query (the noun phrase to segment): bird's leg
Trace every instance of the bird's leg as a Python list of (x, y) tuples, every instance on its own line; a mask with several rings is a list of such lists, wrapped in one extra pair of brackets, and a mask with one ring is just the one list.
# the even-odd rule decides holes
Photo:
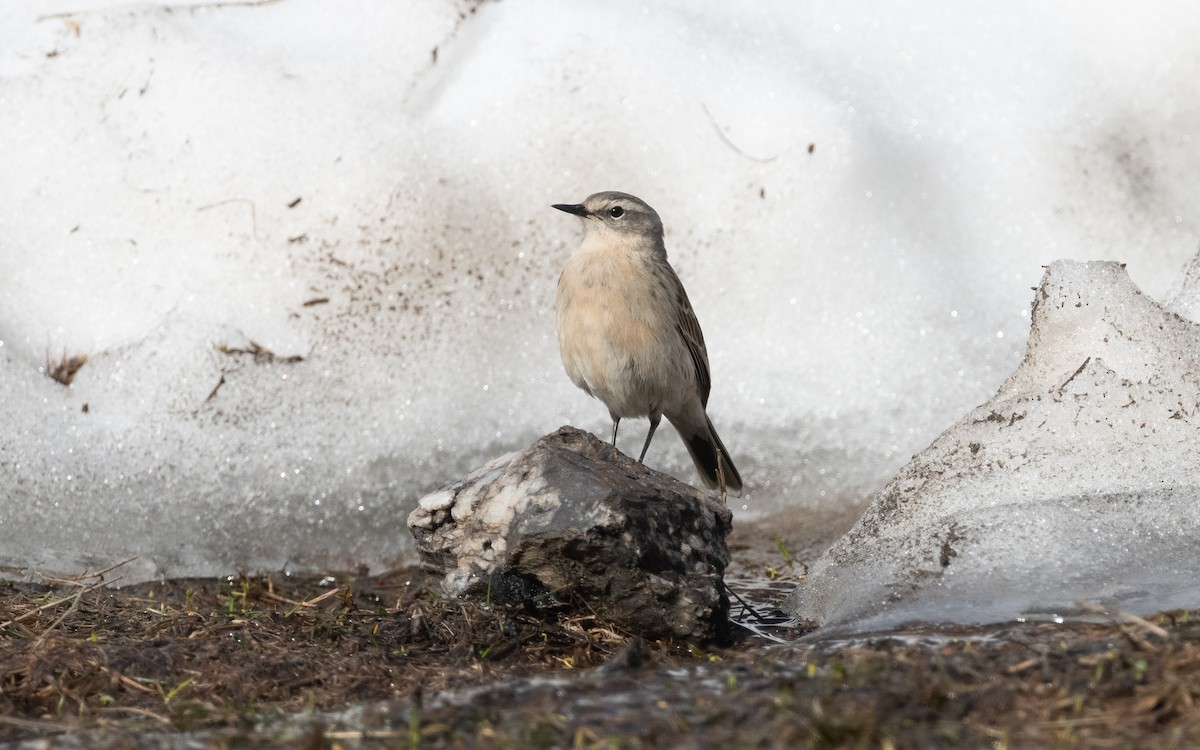
[(620, 419), (619, 417), (613, 417), (612, 446), (616, 447), (617, 436)]
[(722, 464), (719, 449), (716, 456), (717, 478), (719, 493), (722, 504), (727, 504), (727, 489), (723, 465)]
[(639, 463), (643, 463), (644, 458), (649, 447), (656, 429), (660, 421), (662, 415), (650, 415), (650, 426), (639, 460), (638, 458)]

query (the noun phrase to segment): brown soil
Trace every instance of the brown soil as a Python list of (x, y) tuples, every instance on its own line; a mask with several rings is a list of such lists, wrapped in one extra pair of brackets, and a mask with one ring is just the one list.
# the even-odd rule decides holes
[[(1114, 612), (1094, 623), (1037, 623), (886, 634), (840, 641), (769, 626), (735, 606), (736, 618), (759, 629), (730, 647), (702, 649), (664, 642), (647, 643), (553, 608), (514, 611), (439, 598), (417, 570), (399, 570), (381, 576), (265, 577), (173, 581), (113, 589), (98, 577), (40, 584), (0, 584), (0, 742), (42, 737), (41, 747), (282, 747), (327, 748), (473, 747), (1088, 747), (1200, 747), (1200, 622), (1184, 611), (1143, 620)], [(762, 614), (802, 573), (781, 544), (774, 564), (730, 582)]]

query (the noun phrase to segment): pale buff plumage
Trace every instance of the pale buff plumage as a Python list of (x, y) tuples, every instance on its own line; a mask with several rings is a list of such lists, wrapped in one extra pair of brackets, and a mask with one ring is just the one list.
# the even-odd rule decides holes
[(607, 191), (589, 196), (582, 204), (558, 204), (553, 207), (580, 216), (586, 229), (582, 245), (566, 264), (558, 283), (557, 318), (560, 353), (566, 372), (576, 385), (608, 406), (613, 422), (613, 445), (621, 418), (649, 417), (650, 428), (639, 460), (643, 460), (661, 417), (665, 415), (681, 436), (706, 486), (740, 491), (742, 480), (705, 412), (711, 384), (709, 365), (702, 332), (681, 282), (667, 260), (661, 221), (653, 209), (633, 195)]

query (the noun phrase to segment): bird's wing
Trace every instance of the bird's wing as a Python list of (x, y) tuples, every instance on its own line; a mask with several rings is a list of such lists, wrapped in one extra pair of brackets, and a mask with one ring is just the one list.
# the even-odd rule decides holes
[(711, 377), (708, 358), (701, 328), (682, 284), (672, 271), (671, 276), (675, 279), (677, 308), (679, 313), (676, 327), (683, 339), (693, 362), (697, 383), (699, 387), (702, 405), (706, 407), (711, 387)]

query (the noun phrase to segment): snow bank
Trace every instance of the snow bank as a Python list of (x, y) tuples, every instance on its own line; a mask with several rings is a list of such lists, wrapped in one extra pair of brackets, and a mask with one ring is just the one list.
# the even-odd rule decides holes
[[(109, 0), (10, 0), (0, 4), (0, 536), (0, 565), (12, 575), (64, 572), (140, 554), (135, 577), (386, 564), (412, 551), (401, 524), (420, 495), (567, 422), (604, 433), (606, 410), (569, 384), (556, 357), (552, 314), (555, 277), (578, 240), (578, 225), (548, 207), (611, 188), (642, 196), (665, 218), (668, 248), (704, 326), (715, 381), (709, 409), (749, 484), (739, 514), (856, 500), (877, 491), (906, 458), (993, 390), (1021, 358), (1031, 274), (1050, 257), (1126, 258), (1143, 288), (1162, 297), (1200, 240), (1194, 197), (1200, 167), (1197, 20), (1191, 3), (1163, 3), (1119, 18), (1092, 3), (1008, 3), (994, 14), (937, 3), (768, 3), (750, 8), (717, 3), (552, 2), (548, 0), (126, 4)], [(692, 480), (687, 451), (668, 435), (654, 445), (648, 461)], [(63, 356), (88, 355), (68, 389), (38, 372)], [(642, 435), (628, 429), (626, 451), (637, 451)]]
[(1080, 600), (1142, 613), (1200, 602), (1200, 464), (1195, 459), (1200, 430), (1200, 325), (1184, 320), (1143, 295), (1117, 262), (1057, 262), (1048, 268), (1034, 299), (1031, 333), (1024, 361), (991, 400), (966, 415), (911, 461), (881, 493), (858, 524), (817, 561), (787, 604), (799, 616), (825, 624), (880, 628), (908, 621), (980, 623), (1031, 615), (1069, 614)]

